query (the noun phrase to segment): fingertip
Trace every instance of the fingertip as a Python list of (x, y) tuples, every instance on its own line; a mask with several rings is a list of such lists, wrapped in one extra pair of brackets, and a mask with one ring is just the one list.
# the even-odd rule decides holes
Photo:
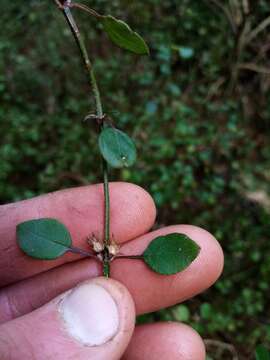
[(123, 358), (123, 360), (139, 360), (143, 359), (160, 360), (168, 360), (166, 359), (175, 360), (204, 360), (206, 355), (203, 341), (199, 335), (190, 327), (186, 325), (178, 323), (171, 323), (166, 322), (162, 323), (157, 323), (137, 326), (131, 341)]
[[(65, 328), (70, 336), (84, 345), (89, 346), (100, 346), (105, 345), (103, 351), (106, 351), (106, 345), (109, 343), (113, 344), (118, 344), (117, 352), (123, 352), (130, 339), (134, 329), (135, 319), (135, 308), (133, 300), (127, 289), (119, 282), (110, 278), (98, 277), (81, 283), (65, 295), (65, 297), (61, 300), (59, 309), (65, 324)], [(116, 350), (114, 345), (114, 352)]]
[[(59, 309), (65, 324), (65, 328), (68, 336), (64, 336), (67, 341), (71, 338), (76, 341), (72, 344), (76, 347), (76, 342), (79, 342), (80, 352), (90, 358), (97, 359), (110, 359), (115, 360), (120, 359), (129, 343), (135, 327), (135, 319), (136, 315), (134, 302), (130, 294), (124, 285), (114, 279), (102, 277), (98, 277), (87, 281), (80, 284), (66, 295), (67, 300), (61, 301)], [(71, 310), (75, 303), (75, 317), (70, 313), (69, 304), (71, 305)], [(69, 303), (65, 313), (63, 302)], [(82, 326), (77, 331), (76, 327), (80, 321)], [(80, 313), (77, 318), (77, 311)]]
[(181, 348), (181, 353), (183, 360), (185, 359), (196, 360), (204, 360), (206, 356), (206, 352), (205, 347), (203, 340), (199, 334), (191, 327), (187, 325), (183, 324), (172, 323), (171, 326), (172, 326), (172, 330), (170, 331), (173, 331), (173, 327), (175, 327), (175, 335), (178, 330), (178, 334), (177, 338), (179, 342), (180, 338), (182, 343)]
[(51, 301), (33, 312), (6, 323), (0, 326), (0, 338), (3, 344), (0, 348), (0, 358), (6, 358), (4, 354), (12, 353), (12, 359), (21, 359), (36, 358), (41, 360), (50, 359), (58, 360), (67, 359), (105, 359), (118, 360), (123, 354), (133, 333), (135, 322), (135, 308), (132, 297), (124, 286), (115, 280), (99, 277), (82, 283)]
[(207, 275), (208, 287), (212, 285), (220, 276), (223, 270), (224, 264), (224, 256), (222, 248), (220, 244), (217, 240), (211, 233), (204, 229), (200, 227), (192, 225), (179, 225), (180, 230), (185, 233), (192, 239), (197, 242), (201, 249), (197, 259), (196, 259), (194, 263), (198, 262), (202, 271), (207, 268)]
[(200, 280), (201, 285), (200, 290), (204, 290), (211, 286), (218, 279), (221, 274), (223, 270), (224, 262), (224, 256), (223, 251), (220, 244), (212, 234), (206, 230), (200, 227), (192, 225), (176, 225), (170, 226), (161, 230), (161, 232), (169, 233), (174, 232), (182, 233), (186, 235), (198, 244), (200, 248), (200, 251), (197, 257), (184, 272), (179, 274), (180, 278), (186, 275), (191, 275), (193, 279)]
[[(189, 225), (173, 225), (149, 233), (133, 241), (126, 244), (122, 247), (122, 252), (127, 255), (142, 254), (149, 243), (156, 237), (172, 233), (181, 233), (186, 235), (199, 245), (200, 251), (196, 259), (183, 271), (174, 275), (166, 276), (155, 273), (138, 260), (134, 260), (131, 268), (128, 264), (129, 260), (125, 259), (112, 264), (112, 273), (114, 277), (125, 283), (135, 300), (136, 308), (138, 313), (143, 313), (157, 310), (183, 301), (209, 288), (218, 278), (222, 272), (224, 259), (221, 247), (215, 238), (207, 231), (198, 227)], [(144, 294), (144, 298), (139, 297), (142, 291)], [(162, 295), (166, 293), (165, 297)]]

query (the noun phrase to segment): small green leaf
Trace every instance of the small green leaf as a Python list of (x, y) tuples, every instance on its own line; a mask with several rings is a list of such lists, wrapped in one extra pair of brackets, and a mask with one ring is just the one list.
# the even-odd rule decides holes
[(104, 29), (113, 43), (120, 47), (140, 55), (149, 54), (149, 49), (147, 45), (143, 39), (139, 34), (135, 32), (124, 22), (113, 17), (109, 15), (110, 16), (105, 16), (101, 18), (101, 21)]
[(192, 58), (194, 54), (194, 50), (192, 48), (186, 47), (179, 47), (179, 53), (180, 57), (182, 57), (184, 59), (188, 59)]
[(256, 359), (257, 360), (270, 360), (270, 352), (262, 345), (258, 345), (256, 348), (256, 353), (255, 351)]
[(188, 322), (190, 318), (190, 313), (189, 308), (185, 305), (181, 304), (176, 306), (172, 309), (172, 311), (173, 315), (175, 320), (183, 322)]
[(212, 313), (212, 308), (211, 304), (207, 303), (203, 303), (202, 305), (201, 303), (200, 310), (200, 314), (202, 318), (202, 319), (206, 320), (210, 319), (211, 316), (213, 312)]
[(129, 166), (133, 165), (136, 160), (136, 149), (134, 144), (132, 140), (128, 135), (121, 131), (117, 129), (110, 127), (106, 127), (108, 128), (103, 129), (99, 137), (99, 147), (102, 155), (109, 165), (115, 168), (129, 167)]
[(194, 55), (194, 49), (189, 47), (182, 46), (172, 45), (171, 49), (177, 51), (182, 59), (189, 59), (193, 57)]
[(200, 250), (199, 246), (192, 240), (183, 234), (176, 233), (172, 233), (165, 236), (161, 236), (156, 238), (152, 241), (144, 252), (143, 257), (146, 264), (153, 270), (158, 273), (166, 275), (170, 275), (182, 271), (190, 265), (197, 256)]
[(50, 260), (55, 259), (59, 257), (69, 250), (72, 243), (71, 235), (64, 225), (57, 220), (48, 218), (42, 219), (37, 219), (24, 222), (17, 225), (17, 240), (21, 250), (31, 257), (39, 259)]

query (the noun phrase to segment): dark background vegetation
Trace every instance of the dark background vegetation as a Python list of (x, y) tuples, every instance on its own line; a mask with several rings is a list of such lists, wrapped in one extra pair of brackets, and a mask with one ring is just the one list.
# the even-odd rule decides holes
[[(252, 359), (255, 346), (260, 343), (270, 346), (270, 307), (269, 288), (270, 268), (269, 213), (270, 149), (269, 145), (270, 89), (270, 45), (269, 24), (270, 6), (267, 0), (196, 1), (192, 0), (149, 0), (145, 1), (117, 0), (85, 0), (84, 3), (103, 13), (110, 13), (125, 20), (145, 37), (151, 49), (151, 57), (139, 58), (114, 47), (89, 15), (76, 12), (96, 68), (106, 111), (119, 126), (134, 137), (139, 150), (139, 160), (134, 168), (114, 172), (114, 178), (136, 183), (147, 189), (153, 196), (159, 209), (157, 226), (176, 223), (192, 223), (206, 228), (216, 236), (224, 249), (226, 262), (223, 276), (212, 289), (181, 305), (144, 317), (139, 321), (174, 320), (184, 321), (195, 327), (206, 340), (210, 359)], [(51, 0), (8, 1), (0, 0), (1, 15), (0, 50), (0, 134), (0, 201), (4, 203), (63, 188), (101, 180), (97, 162), (96, 136), (91, 125), (81, 121), (93, 108), (93, 103), (76, 48), (62, 17)]]

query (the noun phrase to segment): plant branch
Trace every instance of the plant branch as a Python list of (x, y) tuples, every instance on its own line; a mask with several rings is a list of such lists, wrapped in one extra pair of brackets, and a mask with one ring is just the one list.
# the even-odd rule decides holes
[(227, 7), (217, 0), (208, 0), (208, 1), (213, 3), (214, 5), (222, 10), (226, 17), (229, 23), (234, 34), (236, 34), (237, 30), (236, 26), (231, 13), (229, 9)]
[(261, 32), (267, 27), (270, 26), (270, 16), (264, 20), (254, 29), (248, 34), (246, 38), (246, 42), (248, 43), (252, 40)]
[(250, 70), (251, 71), (255, 72), (269, 75), (270, 73), (270, 68), (265, 67), (261, 66), (251, 63), (243, 63), (238, 65), (238, 69)]
[(225, 351), (228, 352), (230, 352), (232, 356), (232, 360), (237, 360), (239, 359), (235, 348), (232, 344), (228, 344), (218, 340), (209, 339), (205, 339), (204, 342), (207, 348), (212, 348), (210, 347), (216, 348), (219, 350), (221, 357)]
[(59, 0), (54, 0), (54, 1), (59, 8), (60, 9), (64, 8), (63, 7), (63, 6)]
[[(84, 63), (94, 95), (96, 107), (96, 114), (98, 120), (102, 121), (101, 127), (105, 127), (103, 120), (104, 116), (103, 111), (101, 98), (95, 75), (92, 64), (89, 58), (87, 50), (83, 39), (80, 33), (79, 29), (70, 9), (75, 4), (72, 4), (71, 0), (66, 0), (60, 7), (72, 32), (80, 51), (82, 59)], [(109, 192), (108, 169), (108, 165), (103, 160), (103, 171), (104, 193), (104, 198), (105, 208), (104, 212), (105, 218), (104, 234), (105, 252), (107, 251), (106, 245), (107, 247), (110, 243), (110, 201)], [(103, 262), (104, 270), (104, 275), (108, 277), (109, 275), (109, 260), (105, 253)], [(54, 0), (57, 5), (59, 6), (59, 0)]]
[(87, 72), (89, 77), (90, 82), (94, 95), (95, 99), (97, 116), (102, 118), (103, 112), (101, 98), (99, 90), (94, 72), (93, 67), (89, 58), (86, 47), (83, 40), (78, 27), (71, 12), (69, 3), (65, 2), (62, 10), (64, 14), (70, 28), (73, 34), (78, 46)]
[(72, 6), (71, 7), (77, 8), (82, 10), (86, 12), (99, 19), (102, 18), (102, 15), (101, 15), (94, 10), (83, 4), (76, 3), (72, 3)]

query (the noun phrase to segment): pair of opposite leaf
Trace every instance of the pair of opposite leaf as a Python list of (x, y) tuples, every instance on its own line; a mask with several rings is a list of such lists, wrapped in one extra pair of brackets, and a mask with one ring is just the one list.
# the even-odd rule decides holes
[[(46, 218), (42, 219), (36, 219), (24, 222), (17, 226), (17, 237), (18, 243), (23, 252), (32, 257), (37, 259), (48, 260), (53, 260), (64, 255), (65, 253), (73, 250), (72, 239), (69, 231), (62, 223), (55, 219)], [(176, 233), (172, 233), (167, 235), (158, 237), (152, 240), (140, 258), (154, 271), (161, 274), (168, 275), (177, 273), (185, 269), (197, 256), (200, 249), (196, 243), (183, 234)]]
[[(72, 245), (72, 238), (67, 228), (56, 219), (44, 218), (46, 219), (37, 219), (24, 222), (17, 226), (17, 238), (18, 244), (22, 251), (33, 258), (48, 260), (53, 260), (63, 255), (67, 252), (75, 249)], [(160, 236), (152, 240), (140, 258), (155, 272), (166, 275), (174, 274), (184, 270), (198, 256), (200, 249), (198, 245), (184, 234), (174, 233), (164, 236)], [(136, 160), (136, 148), (131, 138), (125, 133), (111, 126), (104, 126), (99, 136), (99, 148), (102, 155), (106, 162), (113, 168), (120, 168), (132, 166)], [(130, 29), (126, 23), (111, 16), (103, 16), (97, 15), (112, 42), (120, 47), (141, 55), (150, 53), (148, 47), (140, 35)]]

